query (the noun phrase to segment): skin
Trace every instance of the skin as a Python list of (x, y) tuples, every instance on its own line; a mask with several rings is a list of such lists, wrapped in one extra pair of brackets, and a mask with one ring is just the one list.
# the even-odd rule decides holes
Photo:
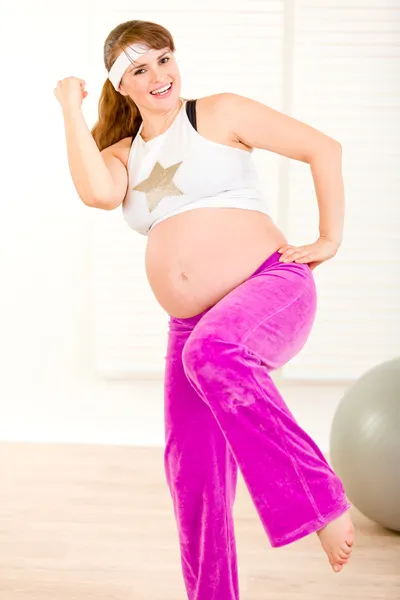
[[(201, 98), (197, 102), (197, 129), (199, 134), (211, 141), (250, 152), (255, 148), (264, 149), (308, 164), (314, 181), (319, 209), (319, 235), (316, 240), (302, 246), (293, 246), (269, 217), (255, 211), (221, 208), (205, 208), (184, 213), (169, 218), (155, 226), (149, 234), (146, 252), (146, 268), (148, 279), (157, 300), (169, 314), (179, 317), (190, 317), (213, 305), (248, 277), (269, 256), (278, 249), (282, 253), (281, 261), (306, 263), (313, 269), (336, 254), (342, 239), (344, 211), (344, 194), (341, 167), (341, 147), (338, 142), (310, 126), (248, 98), (234, 94), (224, 93)], [(143, 119), (142, 136), (145, 142), (163, 133), (172, 124), (182, 105), (180, 72), (173, 53), (166, 48), (162, 50), (152, 50), (134, 64), (146, 63), (146, 67), (138, 68), (133, 65), (125, 71), (119, 90), (122, 95), (129, 95), (137, 105)], [(334, 571), (338, 573), (349, 560), (354, 540), (354, 530), (348, 510), (343, 515), (331, 522), (317, 533)], [(132, 138), (124, 138), (110, 149), (126, 167)], [(164, 100), (157, 100), (149, 93), (173, 81), (172, 94)]]

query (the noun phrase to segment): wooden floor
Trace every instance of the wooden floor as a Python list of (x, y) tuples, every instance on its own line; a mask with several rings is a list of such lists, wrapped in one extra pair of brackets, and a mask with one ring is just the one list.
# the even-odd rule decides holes
[[(0, 600), (187, 600), (182, 580), (176, 530), (171, 502), (164, 478), (162, 449), (62, 445), (0, 444)], [(241, 600), (308, 600), (371, 599), (400, 600), (400, 537), (381, 528), (352, 509), (356, 527), (356, 545), (351, 562), (341, 574), (333, 574), (315, 534), (281, 549), (270, 548), (246, 489), (240, 478), (235, 509), (236, 532), (238, 548)]]

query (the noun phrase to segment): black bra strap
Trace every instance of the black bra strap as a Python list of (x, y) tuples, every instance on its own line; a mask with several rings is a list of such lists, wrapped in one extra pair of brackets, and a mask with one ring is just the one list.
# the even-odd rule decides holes
[(196, 131), (197, 131), (196, 109), (196, 99), (193, 100), (188, 100), (186, 104), (186, 111), (190, 122)]

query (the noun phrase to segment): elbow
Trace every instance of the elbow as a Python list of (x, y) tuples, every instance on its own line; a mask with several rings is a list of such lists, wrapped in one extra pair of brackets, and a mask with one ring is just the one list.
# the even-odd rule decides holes
[(332, 138), (328, 138), (327, 143), (327, 147), (331, 150), (337, 152), (342, 153), (342, 146), (339, 141), (336, 140)]
[(104, 210), (110, 211), (115, 209), (122, 204), (122, 201), (113, 201), (96, 198), (92, 198), (89, 200), (81, 198), (84, 204), (89, 207)]
[(107, 194), (103, 196), (97, 196), (93, 201), (93, 206), (100, 209), (110, 211), (115, 209), (122, 205), (126, 195), (126, 189), (125, 186), (122, 190), (118, 190), (114, 189)]
[(319, 145), (316, 149), (306, 157), (305, 161), (310, 164), (322, 157), (327, 155), (336, 156), (342, 156), (342, 145), (336, 140), (332, 138), (327, 138), (324, 143)]
[(107, 203), (98, 206), (98, 208), (109, 211), (114, 210), (120, 206), (121, 205), (120, 201), (119, 203), (113, 203), (115, 204)]
[(336, 140), (332, 139), (332, 143), (334, 148), (341, 154), (342, 154), (342, 146), (340, 142)]

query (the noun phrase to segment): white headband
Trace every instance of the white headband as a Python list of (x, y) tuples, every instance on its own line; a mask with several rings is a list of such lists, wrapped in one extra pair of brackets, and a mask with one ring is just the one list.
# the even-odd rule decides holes
[[(119, 86), (126, 69), (130, 66), (132, 62), (137, 60), (141, 56), (147, 53), (151, 49), (147, 46), (142, 44), (136, 44), (124, 49), (114, 63), (108, 73), (108, 77), (116, 90), (119, 91)], [(126, 55), (129, 54), (129, 57)]]

